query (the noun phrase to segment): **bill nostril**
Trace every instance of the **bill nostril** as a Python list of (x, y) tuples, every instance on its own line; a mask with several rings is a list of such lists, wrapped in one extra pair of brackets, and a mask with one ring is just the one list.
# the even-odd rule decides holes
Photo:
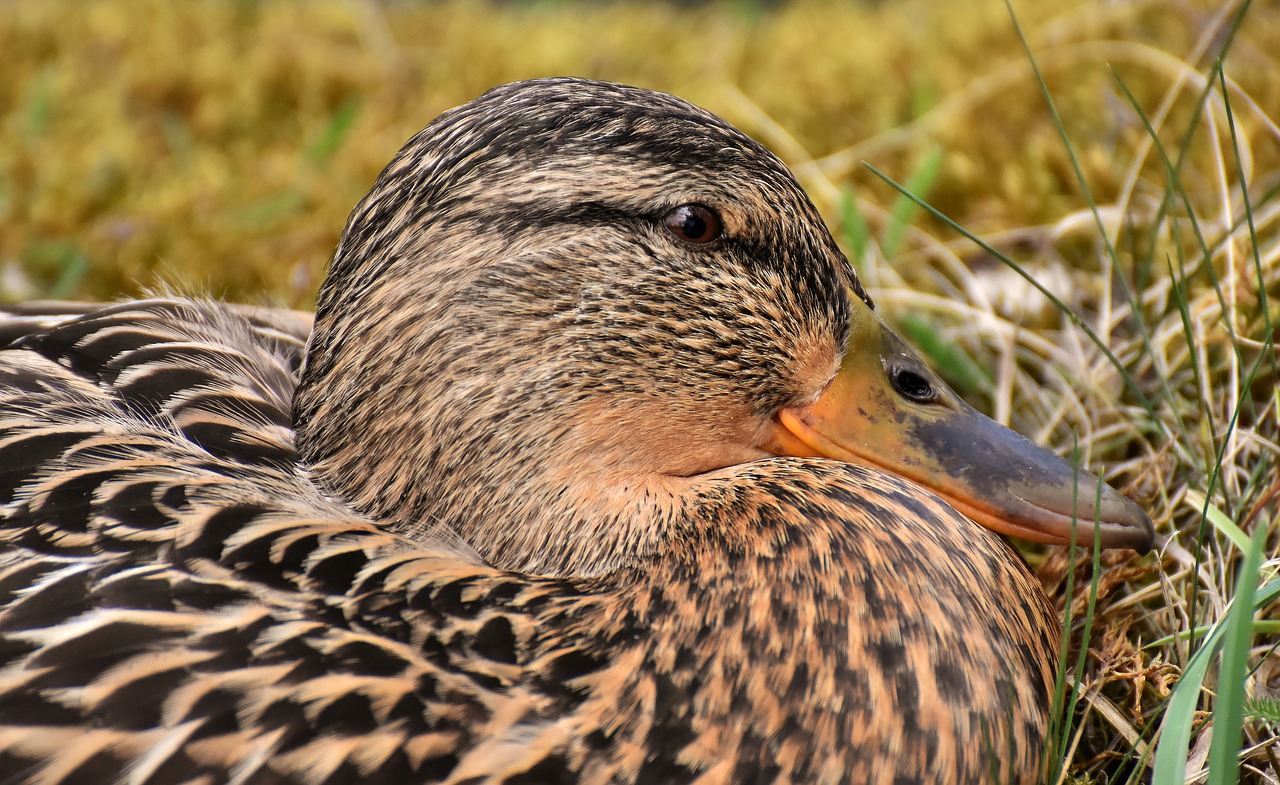
[(937, 397), (937, 392), (928, 379), (921, 374), (908, 368), (895, 368), (890, 370), (889, 376), (892, 386), (899, 394), (908, 399), (920, 403), (928, 403), (934, 401)]

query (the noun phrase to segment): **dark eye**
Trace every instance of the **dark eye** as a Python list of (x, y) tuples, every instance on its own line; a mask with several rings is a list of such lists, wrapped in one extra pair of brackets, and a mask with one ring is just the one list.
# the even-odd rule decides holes
[(708, 207), (698, 204), (688, 204), (679, 206), (668, 213), (663, 220), (667, 229), (680, 239), (690, 243), (704, 244), (716, 240), (722, 234), (722, 226), (719, 216)]
[(928, 403), (934, 401), (937, 397), (936, 392), (929, 380), (919, 373), (908, 368), (895, 368), (890, 371), (890, 381), (895, 390), (909, 400), (921, 403)]

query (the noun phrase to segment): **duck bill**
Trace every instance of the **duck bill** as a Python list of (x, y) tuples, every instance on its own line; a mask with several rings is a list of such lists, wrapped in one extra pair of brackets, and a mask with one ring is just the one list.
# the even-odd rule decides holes
[(1092, 475), (977, 412), (954, 393), (866, 306), (857, 300), (849, 347), (838, 374), (815, 402), (780, 410), (768, 448), (778, 454), (831, 458), (878, 468), (923, 486), (978, 523), (1003, 534), (1046, 543), (1092, 545), (1096, 540), (1103, 548), (1131, 548), (1145, 552), (1153, 545), (1153, 527), (1144, 510)]

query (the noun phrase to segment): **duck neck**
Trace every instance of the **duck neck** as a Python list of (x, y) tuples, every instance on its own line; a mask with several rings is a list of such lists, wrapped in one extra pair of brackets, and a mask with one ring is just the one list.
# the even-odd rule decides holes
[[(1042, 752), (1059, 630), (1055, 616), (1026, 568), (1001, 538), (975, 526), (934, 498), (895, 479), (843, 465), (782, 460), (742, 467), (707, 482), (673, 546), (646, 563), (607, 576), (614, 597), (577, 627), (610, 654), (609, 666), (594, 673), (562, 674), (589, 688), (581, 716), (617, 719), (619, 706), (651, 707), (650, 711), (627, 712), (618, 723), (619, 749), (645, 748), (646, 740), (665, 740), (649, 763), (672, 780), (710, 771), (776, 772), (778, 782), (1035, 782)], [(670, 706), (698, 706), (699, 712), (665, 711)]]

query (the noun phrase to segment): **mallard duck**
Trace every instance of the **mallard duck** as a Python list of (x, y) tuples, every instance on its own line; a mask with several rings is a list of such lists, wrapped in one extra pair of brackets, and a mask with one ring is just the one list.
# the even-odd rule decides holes
[(509, 83), (439, 117), (405, 145), (349, 219), (311, 319), (307, 315), (171, 297), (99, 306), (13, 306), (0, 333), (0, 779), (6, 785), (212, 783), (1034, 783), (1041, 764), (1060, 625), (1028, 568), (996, 531), (1038, 540), (1146, 549), (1153, 534), (1145, 513), (1106, 485), (968, 408), (883, 322), (809, 200), (779, 159), (722, 120), (671, 95), (575, 78)]

